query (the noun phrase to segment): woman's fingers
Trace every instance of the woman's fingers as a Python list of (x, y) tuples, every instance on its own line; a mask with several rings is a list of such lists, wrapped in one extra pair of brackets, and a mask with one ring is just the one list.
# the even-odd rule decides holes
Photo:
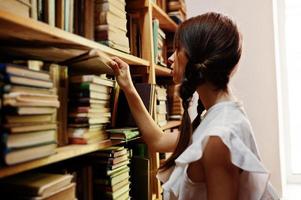
[(121, 68), (127, 66), (128, 64), (119, 58), (117, 57), (112, 57), (112, 60), (118, 63), (119, 67)]
[(120, 70), (118, 64), (118, 63), (113, 60), (112, 62), (111, 60), (109, 64), (112, 69), (113, 69), (115, 76), (118, 76), (120, 74)]

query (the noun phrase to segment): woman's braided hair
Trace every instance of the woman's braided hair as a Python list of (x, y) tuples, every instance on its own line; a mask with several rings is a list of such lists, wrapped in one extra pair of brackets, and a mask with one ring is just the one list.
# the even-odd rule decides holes
[(188, 58), (188, 62), (185, 67), (185, 71), (182, 82), (180, 87), (179, 94), (182, 100), (182, 104), (184, 111), (180, 128), (180, 134), (177, 146), (170, 158), (159, 168), (165, 170), (174, 165), (177, 158), (189, 145), (193, 131), (197, 128), (201, 120), (200, 115), (205, 109), (200, 99), (197, 106), (198, 115), (192, 123), (188, 111), (189, 104), (194, 93), (200, 85), (207, 82), (213, 85), (218, 90), (227, 90), (230, 74), (239, 61), (241, 54), (241, 40), (237, 27), (232, 20), (221, 14), (211, 12), (191, 18), (181, 24), (175, 34), (174, 43), (176, 50), (184, 49)]

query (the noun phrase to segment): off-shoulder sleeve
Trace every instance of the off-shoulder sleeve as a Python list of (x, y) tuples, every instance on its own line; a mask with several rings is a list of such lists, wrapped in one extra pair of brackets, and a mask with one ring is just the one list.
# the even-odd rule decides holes
[(188, 164), (195, 161), (199, 160), (202, 156), (207, 144), (208, 140), (211, 136), (218, 136), (227, 147), (229, 149), (231, 156), (231, 160), (233, 164), (243, 170), (240, 177), (239, 199), (242, 200), (278, 199), (275, 193), (267, 192), (267, 191), (272, 189), (269, 184), (269, 172), (265, 168), (259, 158), (254, 149), (252, 149), (243, 142), (242, 137), (240, 137), (236, 134), (229, 128), (225, 127), (215, 127), (205, 131), (206, 133), (194, 138), (193, 142), (176, 160), (176, 165), (174, 170), (170, 175), (168, 180), (164, 180), (165, 184), (163, 185), (163, 189), (170, 190), (177, 196), (180, 190), (180, 180), (176, 177), (183, 173), (184, 173), (184, 167)]

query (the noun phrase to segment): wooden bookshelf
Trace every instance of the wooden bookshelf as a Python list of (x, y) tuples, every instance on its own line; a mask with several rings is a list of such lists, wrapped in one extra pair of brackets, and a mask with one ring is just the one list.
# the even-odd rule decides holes
[[(152, 19), (155, 18), (159, 19), (160, 28), (167, 32), (175, 32), (178, 26), (163, 10), (150, 0), (136, 0), (133, 4), (137, 10), (141, 11), (141, 22), (142, 58), (127, 54), (83, 37), (57, 28), (33, 19), (18, 16), (13, 13), (0, 10), (0, 58), (7, 58), (34, 59), (57, 63), (59, 64), (69, 59), (84, 53), (92, 49), (97, 49), (111, 56), (115, 56), (119, 57), (132, 66), (131, 69), (139, 75), (145, 76), (142, 80), (152, 84), (156, 84), (156, 76), (171, 77), (171, 69), (166, 68), (155, 64), (153, 60), (154, 55), (153, 46)], [(11, 166), (0, 168), (0, 178), (9, 176), (55, 163), (100, 150), (107, 147), (124, 143), (123, 141), (115, 141), (107, 140), (100, 143), (85, 145), (69, 145), (57, 148), (56, 154), (43, 158), (26, 162)], [(159, 155), (154, 153), (150, 155), (151, 167), (151, 185), (150, 187), (152, 199), (162, 199), (160, 185), (159, 181), (156, 179), (155, 174), (159, 165)], [(169, 121), (166, 125), (161, 128), (164, 130), (180, 126), (181, 121)], [(127, 5), (131, 5), (131, 0), (128, 0)], [(141, 142), (141, 138), (136, 140)]]
[(152, 13), (153, 17), (158, 19), (160, 22), (160, 28), (171, 32), (175, 32), (177, 28), (178, 25), (168, 16), (166, 12), (165, 12), (158, 6), (154, 3), (153, 2), (151, 3), (152, 7)]
[(160, 127), (164, 130), (171, 128), (173, 128), (177, 127), (181, 125), (181, 121), (179, 120), (171, 120), (173, 121), (168, 121), (167, 124), (162, 127)]
[(26, 162), (11, 166), (3, 167), (5, 168), (0, 168), (0, 178), (1, 178), (19, 173), (47, 165), (68, 159), (100, 150), (110, 146), (117, 145), (123, 143), (123, 141), (115, 140), (114, 141), (110, 140), (106, 140), (99, 143), (92, 144), (86, 145), (69, 145), (57, 148), (56, 153), (56, 154), (50, 156), (35, 160)]
[(155, 68), (156, 76), (170, 76), (168, 77), (172, 76), (172, 70), (169, 68), (158, 65), (156, 65)]
[(112, 56), (117, 56), (121, 58), (131, 65), (140, 66), (148, 66), (150, 65), (149, 61), (119, 51), (77, 35), (65, 31), (41, 22), (28, 18), (21, 17), (5, 11), (0, 11), (0, 27), (6, 27), (0, 29), (0, 40), (1, 44), (0, 51), (5, 54), (23, 57), (29, 59), (39, 59), (47, 61), (58, 62), (58, 63), (81, 54), (91, 49), (98, 49)]

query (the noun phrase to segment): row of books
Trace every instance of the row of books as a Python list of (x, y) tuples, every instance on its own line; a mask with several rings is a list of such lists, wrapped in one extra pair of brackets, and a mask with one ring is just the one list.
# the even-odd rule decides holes
[[(3, 121), (3, 125), (1, 137), (1, 157), (5, 164), (10, 165), (35, 159), (50, 155), (54, 153), (61, 133), (58, 134), (57, 108), (60, 104), (69, 105), (67, 114), (68, 122), (68, 132), (69, 143), (76, 144), (88, 144), (102, 141), (109, 138), (127, 141), (139, 136), (139, 132), (131, 116), (129, 116), (130, 112), (125, 110), (126, 99), (120, 99), (114, 114), (118, 113), (119, 122), (130, 122), (124, 119), (132, 119), (130, 123), (121, 124), (118, 129), (114, 129), (110, 128), (112, 111), (111, 101), (113, 97), (120, 98), (114, 94), (115, 81), (104, 76), (88, 75), (73, 75), (68, 78), (69, 82), (69, 101), (60, 98), (54, 85), (51, 75), (49, 71), (39, 71), (28, 69), (27, 67), (13, 64), (2, 64), (0, 69), (2, 77), (1, 87), (4, 93), (1, 98), (3, 106), (1, 109)], [(161, 127), (167, 123), (167, 98), (166, 89), (150, 84), (146, 84), (141, 83), (135, 85), (141, 96), (145, 105), (151, 114), (154, 106), (158, 105), (156, 116)], [(59, 127), (65, 124), (64, 120), (60, 120)], [(130, 126), (135, 128), (121, 128), (126, 126)], [(155, 99), (155, 92), (158, 99)], [(180, 102), (177, 106), (181, 107)], [(40, 153), (32, 153), (36, 151)], [(127, 114), (127, 116), (120, 115)]]
[(33, 0), (24, 2), (19, 0), (3, 1), (0, 6), (0, 10), (4, 10), (12, 12), (23, 17), (29, 17), (49, 24), (49, 25), (57, 27), (66, 31), (74, 33), (96, 41), (127, 53), (130, 53), (129, 44), (129, 40), (127, 36), (127, 16), (125, 8), (125, 0), (111, 1), (113, 0), (46, 0), (42, 1), (38, 0)]

